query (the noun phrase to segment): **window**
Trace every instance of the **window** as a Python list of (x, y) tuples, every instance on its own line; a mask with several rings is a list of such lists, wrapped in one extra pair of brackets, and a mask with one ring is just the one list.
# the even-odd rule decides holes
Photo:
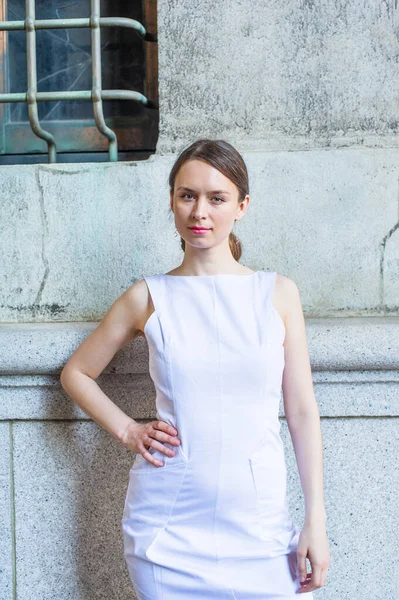
[[(155, 151), (158, 134), (158, 89), (156, 21), (156, 0), (124, 1), (118, 0), (0, 0), (0, 164), (24, 162), (71, 162), (145, 159)], [(32, 103), (28, 111), (28, 96)]]

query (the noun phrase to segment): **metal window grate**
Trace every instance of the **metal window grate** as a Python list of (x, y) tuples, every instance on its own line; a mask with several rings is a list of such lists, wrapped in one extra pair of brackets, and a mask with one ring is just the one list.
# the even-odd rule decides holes
[[(157, 105), (141, 93), (130, 90), (102, 90), (101, 42), (101, 27), (123, 27), (132, 29), (136, 32), (146, 41), (156, 41), (156, 37), (148, 32), (140, 22), (134, 19), (118, 17), (100, 17), (100, 0), (91, 0), (91, 14), (89, 18), (35, 20), (35, 0), (26, 0), (26, 21), (0, 21), (0, 31), (26, 30), (27, 48), (27, 65), (28, 85), (26, 93), (10, 93), (0, 94), (0, 103), (13, 102), (27, 102), (29, 121), (33, 133), (47, 143), (49, 163), (57, 162), (56, 142), (53, 135), (41, 127), (39, 120), (37, 102), (44, 101), (92, 100), (94, 117), (98, 131), (108, 139), (108, 145), (109, 161), (118, 161), (118, 153), (117, 138), (115, 132), (106, 125), (103, 110), (103, 100), (132, 100), (140, 103), (151, 109), (158, 109)], [(43, 29), (66, 29), (69, 28), (91, 28), (91, 54), (92, 76), (92, 89), (87, 91), (55, 91), (37, 92), (36, 55), (36, 30)]]

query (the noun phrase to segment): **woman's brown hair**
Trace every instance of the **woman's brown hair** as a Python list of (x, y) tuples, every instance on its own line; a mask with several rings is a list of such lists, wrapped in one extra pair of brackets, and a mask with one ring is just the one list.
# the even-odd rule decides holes
[[(223, 140), (199, 139), (181, 151), (171, 170), (168, 180), (170, 191), (173, 195), (174, 190), (175, 180), (178, 172), (185, 162), (192, 160), (202, 160), (218, 170), (235, 184), (239, 192), (238, 202), (241, 202), (249, 192), (248, 172), (244, 160), (238, 151), (229, 143)], [(229, 244), (231, 252), (235, 260), (239, 260), (242, 253), (242, 246), (240, 241), (232, 231), (229, 235)], [(185, 252), (185, 241), (181, 236), (181, 247)]]

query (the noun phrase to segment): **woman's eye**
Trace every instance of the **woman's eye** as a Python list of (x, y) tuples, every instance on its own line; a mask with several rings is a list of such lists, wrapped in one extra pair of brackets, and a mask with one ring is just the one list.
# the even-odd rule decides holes
[[(226, 201), (223, 198), (219, 197), (213, 197), (213, 200), (217, 200), (221, 201), (216, 203), (221, 203)], [(182, 198), (186, 198), (188, 196), (192, 197), (192, 194), (188, 193), (186, 193), (181, 195)]]

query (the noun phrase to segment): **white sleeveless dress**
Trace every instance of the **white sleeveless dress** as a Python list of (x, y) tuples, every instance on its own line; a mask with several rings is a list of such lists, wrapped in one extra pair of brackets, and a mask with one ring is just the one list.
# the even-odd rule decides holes
[(157, 418), (177, 427), (180, 446), (166, 445), (176, 450), (173, 458), (151, 448), (149, 452), (166, 463), (159, 468), (137, 454), (130, 472), (122, 522), (124, 554), (130, 577), (139, 600), (234, 600), (313, 599), (312, 592), (298, 594), (299, 584), (296, 550), (300, 531), (289, 514), (286, 496), (286, 467), (278, 417), (284, 361), (284, 323), (272, 303), (276, 272), (258, 271), (249, 275), (222, 274), (203, 276), (178, 276), (159, 274), (145, 278), (155, 309), (147, 321), (144, 330), (149, 349), (149, 369), (156, 391)]

